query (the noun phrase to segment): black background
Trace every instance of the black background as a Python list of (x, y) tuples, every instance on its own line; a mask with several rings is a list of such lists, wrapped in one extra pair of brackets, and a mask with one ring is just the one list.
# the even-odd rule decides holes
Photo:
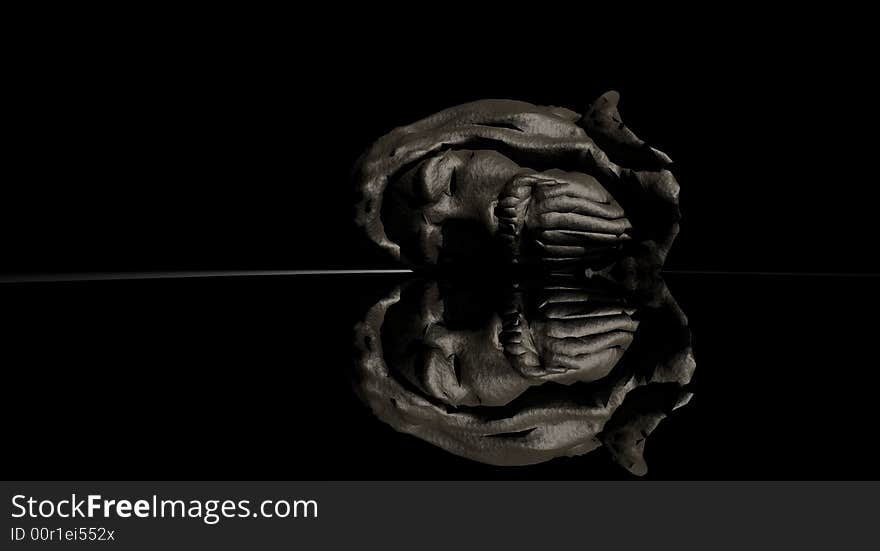
[(871, 106), (865, 50), (850, 37), (862, 35), (852, 26), (846, 36), (813, 34), (794, 18), (782, 32), (772, 21), (729, 20), (726, 25), (656, 25), (648, 32), (621, 22), (587, 24), (589, 13), (569, 12), (570, 22), (559, 21), (558, 14), (516, 13), (481, 17), (473, 10), (455, 27), (450, 12), (384, 26), (368, 18), (353, 26), (314, 20), (314, 34), (300, 28), (228, 26), (207, 18), (197, 26), (106, 25), (97, 29), (41, 26), (15, 43), (9, 109), (13, 122), (9, 156), (17, 170), (3, 186), (4, 271), (363, 266), (380, 263), (353, 231), (349, 173), (357, 156), (383, 133), (452, 105), (483, 98), (508, 98), (581, 109), (607, 89), (619, 90), (623, 119), (639, 136), (671, 155), (682, 190), (683, 230), (668, 267), (722, 270), (880, 271), (873, 249), (876, 187), (872, 182)]
[[(877, 270), (871, 122), (862, 45), (757, 22), (642, 30), (577, 13), (565, 17), (512, 13), (511, 22), (440, 13), (384, 27), (361, 20), (355, 33), (335, 19), (273, 30), (193, 20), (173, 27), (127, 24), (89, 28), (37, 25), (13, 44), (8, 156), (12, 160), (2, 188), (4, 273), (255, 268), (325, 268), (389, 266), (353, 229), (348, 170), (365, 147), (389, 129), (465, 101), (496, 96), (580, 109), (608, 88), (620, 91), (622, 117), (637, 134), (672, 157), (682, 190), (683, 228), (666, 265), (672, 270), (870, 273)], [(9, 458), (13, 476), (24, 478), (612, 478), (628, 476), (599, 453), (522, 469), (495, 469), (458, 459), (381, 425), (351, 396), (346, 383), (351, 325), (392, 283), (382, 278), (308, 278), (40, 284), (3, 284), (6, 434), (18, 451)], [(878, 379), (870, 354), (877, 300), (875, 278), (670, 276), (669, 285), (692, 321), (698, 364), (694, 402), (663, 423), (649, 443), (649, 476), (665, 478), (874, 478), (870, 437), (877, 416), (870, 400)]]
[[(12, 351), (5, 377), (4, 434), (10, 450), (4, 459), (12, 474), (21, 479), (316, 479), (575, 479), (632, 478), (601, 450), (581, 457), (557, 459), (534, 467), (501, 468), (460, 459), (415, 438), (398, 433), (372, 416), (351, 391), (352, 325), (403, 276), (312, 276), (293, 279), (277, 277), (2, 285), (6, 351)], [(647, 440), (649, 479), (874, 479), (877, 462), (874, 439), (878, 374), (871, 356), (876, 325), (869, 315), (880, 307), (875, 279), (705, 276), (668, 276), (668, 285), (691, 321), (697, 364), (690, 403), (671, 414)]]

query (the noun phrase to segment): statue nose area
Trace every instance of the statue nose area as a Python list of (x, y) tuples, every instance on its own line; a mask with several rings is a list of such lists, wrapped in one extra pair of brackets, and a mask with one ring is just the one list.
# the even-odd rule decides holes
[(501, 262), (507, 259), (535, 258), (552, 260), (589, 257), (598, 251), (604, 254), (630, 239), (632, 225), (618, 202), (595, 178), (586, 174), (555, 170), (539, 173), (519, 166), (496, 151), (449, 151), (421, 162), (409, 170), (390, 187), (383, 205), (386, 234), (400, 244), (405, 255), (413, 261), (444, 264), (465, 261)]
[(391, 179), (386, 190), (381, 213), (385, 233), (400, 246), (404, 256), (413, 262), (442, 263), (479, 259), (496, 262), (504, 260), (498, 244), (493, 242), (498, 223), (494, 210), (501, 192), (511, 179), (524, 171), (519, 165), (498, 152), (487, 150), (463, 150), (445, 151), (413, 164)]

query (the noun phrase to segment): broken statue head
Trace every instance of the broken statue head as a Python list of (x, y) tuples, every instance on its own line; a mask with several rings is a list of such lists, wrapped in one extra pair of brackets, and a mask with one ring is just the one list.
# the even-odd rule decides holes
[(556, 267), (574, 265), (599, 268), (629, 256), (638, 258), (649, 252), (652, 264), (662, 263), (678, 231), (678, 184), (670, 172), (671, 158), (637, 138), (620, 120), (617, 92), (606, 92), (581, 114), (568, 109), (506, 100), (484, 100), (453, 107), (380, 137), (359, 160), (354, 171), (359, 198), (355, 219), (371, 240), (395, 258), (413, 265), (433, 265), (463, 261), (505, 262)]

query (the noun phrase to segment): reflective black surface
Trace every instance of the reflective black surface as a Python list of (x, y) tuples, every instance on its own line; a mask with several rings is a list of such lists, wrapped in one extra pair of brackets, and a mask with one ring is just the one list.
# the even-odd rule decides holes
[(687, 386), (695, 369), (686, 319), (660, 278), (631, 290), (602, 275), (578, 278), (568, 275), (536, 280), (456, 281), (416, 278), (402, 284), (370, 308), (363, 322), (356, 325), (354, 342), (357, 349), (353, 378), (355, 390), (376, 417), (401, 432), (420, 438), (454, 454), (491, 465), (516, 466), (542, 463), (558, 457), (583, 455), (605, 445), (617, 463), (636, 475), (646, 473), (643, 451), (646, 439), (665, 416), (688, 402), (692, 396)]
[[(608, 89), (621, 92), (620, 112), (639, 134), (673, 157), (682, 191), (682, 231), (665, 264), (668, 270), (843, 272), (877, 272), (876, 187), (869, 183), (875, 96), (866, 85), (869, 47), (844, 41), (836, 52), (820, 39), (780, 40), (781, 23), (751, 30), (743, 42), (742, 26), (690, 25), (685, 33), (662, 27), (642, 45), (612, 24), (613, 40), (592, 39), (594, 16), (585, 10), (566, 13), (570, 28), (547, 41), (506, 39), (508, 26), (496, 22), (469, 27), (493, 38), (494, 49), (474, 49), (474, 40), (451, 40), (446, 18), (425, 18), (403, 39), (396, 17), (385, 32), (362, 24), (363, 39), (348, 37), (351, 48), (321, 46), (307, 33), (261, 34), (226, 48), (218, 41), (193, 40), (190, 30), (161, 39), (125, 27), (111, 39), (76, 28), (73, 41), (43, 20), (12, 62), (21, 73), (10, 86), (10, 174), (4, 188), (2, 272), (382, 267), (384, 263), (352, 227), (348, 187), (351, 166), (375, 138), (446, 107), (483, 98), (504, 98), (581, 108)], [(604, 450), (531, 466), (499, 467), (473, 462), (396, 431), (370, 414), (351, 389), (352, 327), (401, 277), (259, 278), (0, 285), (4, 458), (9, 478), (200, 479), (626, 478)], [(667, 285), (689, 320), (698, 367), (690, 384), (695, 397), (654, 430), (645, 450), (649, 479), (876, 479), (876, 345), (877, 279), (666, 275)], [(434, 20), (438, 33), (422, 32)]]
[[(612, 461), (605, 450), (530, 466), (498, 467), (460, 458), (419, 439), (399, 433), (373, 416), (351, 390), (352, 328), (374, 303), (408, 278), (395, 276), (313, 276), (190, 280), (9, 284), (1, 285), (5, 416), (8, 472), (16, 478), (323, 479), (615, 479), (632, 477)], [(695, 397), (658, 426), (645, 445), (646, 479), (876, 479), (877, 454), (872, 440), (876, 422), (875, 313), (880, 305), (876, 278), (699, 276), (667, 274), (666, 283), (689, 320), (698, 367), (689, 386)]]

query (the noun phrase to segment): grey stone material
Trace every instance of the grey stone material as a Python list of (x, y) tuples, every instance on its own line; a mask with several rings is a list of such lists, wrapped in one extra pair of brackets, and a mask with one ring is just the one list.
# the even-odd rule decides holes
[(518, 263), (532, 262), (554, 266), (573, 262), (603, 264), (626, 255), (634, 243), (651, 248), (662, 263), (678, 231), (679, 186), (671, 172), (672, 159), (639, 139), (620, 119), (618, 93), (609, 91), (595, 101), (581, 114), (568, 109), (508, 100), (483, 100), (452, 107), (407, 126), (394, 129), (374, 143), (357, 162), (354, 173), (359, 197), (355, 220), (368, 236), (392, 257), (416, 266), (497, 257)]

